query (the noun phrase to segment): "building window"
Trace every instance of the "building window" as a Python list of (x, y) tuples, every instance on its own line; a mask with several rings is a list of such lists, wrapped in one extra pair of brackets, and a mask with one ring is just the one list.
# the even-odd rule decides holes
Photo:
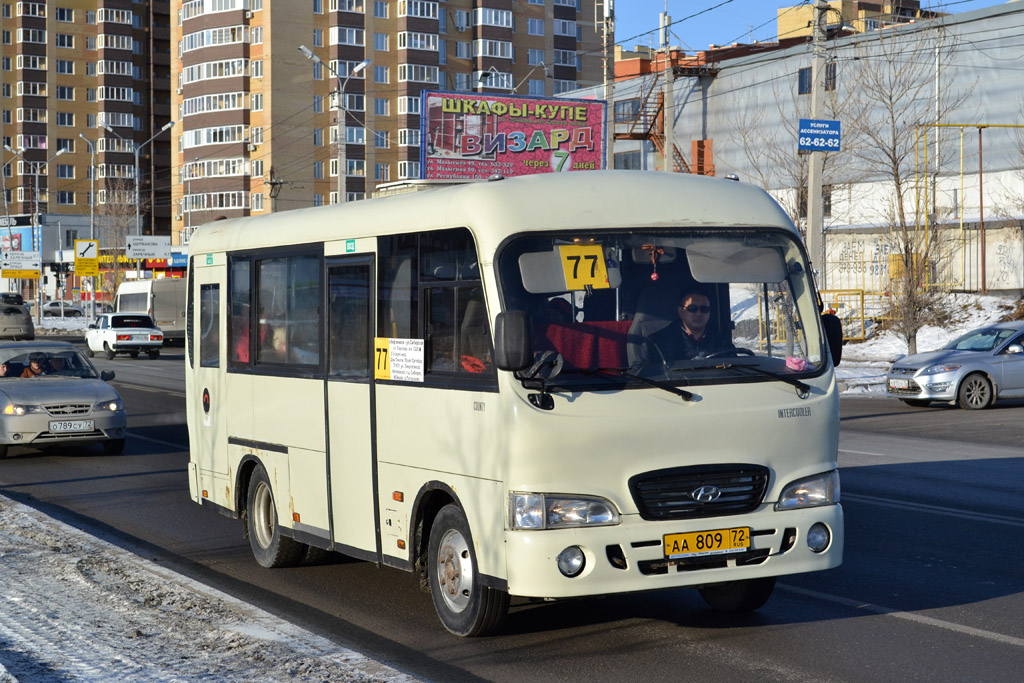
[(57, 126), (74, 127), (74, 113), (68, 112), (57, 112)]
[(574, 21), (559, 19), (554, 19), (553, 24), (553, 35), (577, 37), (576, 21)]
[(545, 96), (545, 83), (543, 80), (533, 79), (528, 80), (528, 94), (532, 96)]
[(74, 48), (74, 37), (69, 34), (65, 34), (57, 33), (56, 36), (56, 47), (61, 48)]
[[(822, 185), (822, 215), (826, 217), (831, 217), (831, 199), (832, 185)], [(799, 217), (805, 219), (807, 218), (807, 189), (805, 185), (798, 188), (798, 198), (797, 196)]]
[(323, 47), (323, 29), (313, 29), (313, 47)]
[(251, 109), (253, 111), (261, 111), (263, 108), (263, 93), (254, 93), (250, 95)]
[(313, 164), (313, 175), (314, 179), (324, 179), (323, 168), (323, 161), (315, 161)]
[[(800, 95), (804, 95), (811, 94), (813, 87), (813, 82), (812, 69), (808, 67), (799, 70), (798, 75), (798, 87)], [(825, 91), (834, 91), (836, 86), (836, 62), (831, 62), (826, 65), (825, 78)]]
[(375, 0), (374, 5), (374, 17), (379, 18), (388, 18), (388, 4), (387, 0)]
[(399, 179), (412, 179), (420, 177), (420, 163), (417, 161), (399, 161), (398, 166)]
[(540, 49), (527, 49), (527, 61), (528, 65), (535, 66), (540, 65), (544, 60), (544, 50)]
[(74, 165), (70, 164), (57, 164), (57, 177), (63, 179), (74, 179)]
[(375, 164), (375, 182), (390, 182), (390, 164), (386, 163), (379, 163)]
[(390, 139), (388, 131), (374, 131), (374, 147), (380, 149), (386, 149), (390, 147)]
[(59, 205), (71, 205), (75, 204), (75, 193), (72, 191), (58, 191), (57, 195)]
[(528, 28), (527, 33), (530, 35), (544, 36), (544, 23), (543, 19), (528, 18)]
[(57, 72), (59, 74), (63, 74), (74, 75), (74, 61), (70, 60), (61, 60), (56, 60)]
[(252, 193), (251, 198), (251, 203), (252, 211), (264, 211), (263, 197), (263, 193)]
[(614, 154), (614, 168), (624, 170), (642, 170), (641, 159), (641, 153), (638, 149), (637, 151), (618, 153)]
[(385, 84), (389, 83), (389, 67), (385, 66), (374, 66), (374, 82)]
[(420, 129), (416, 128), (404, 128), (398, 130), (399, 147), (405, 147), (412, 146), (416, 147), (420, 146)]
[(374, 49), (378, 51), (389, 51), (389, 35), (385, 33), (374, 33)]
[(346, 176), (365, 177), (365, 160), (359, 159), (346, 159)]
[(376, 116), (389, 116), (390, 114), (389, 107), (390, 101), (386, 98), (375, 98), (375, 103), (374, 112)]
[(639, 113), (641, 102), (639, 98), (616, 101), (614, 105), (614, 119), (615, 123), (632, 123), (637, 117)]

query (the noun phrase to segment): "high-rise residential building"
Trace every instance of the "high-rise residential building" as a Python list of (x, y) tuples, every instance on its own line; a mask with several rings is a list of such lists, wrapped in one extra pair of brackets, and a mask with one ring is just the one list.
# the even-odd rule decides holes
[(301, 3), (267, 0), (174, 0), (173, 102), (175, 121), (173, 151), (174, 176), (175, 242), (186, 243), (194, 228), (211, 220), (338, 202), (339, 159), (336, 93), (344, 86), (344, 181), (346, 201), (368, 197), (379, 183), (420, 177), (420, 96), (423, 91), (474, 91), (541, 96), (561, 94), (603, 81), (601, 26), (595, 26), (595, 0), (305, 0)]
[[(168, 234), (170, 227), (170, 135), (157, 133), (170, 122), (170, 17), (168, 0), (49, 0), (2, 2), (2, 51), (0, 59), (3, 144), (14, 151), (2, 150), (6, 210), (17, 225), (28, 225), (34, 213), (39, 215), (41, 243), (36, 239), (44, 264), (54, 259), (54, 251), (73, 248), (73, 239), (89, 237), (91, 199), (100, 218), (116, 194), (134, 209), (136, 195), (141, 199), (139, 217), (143, 233)], [(136, 162), (139, 168), (138, 193), (135, 184)], [(95, 184), (91, 168), (95, 160)]]

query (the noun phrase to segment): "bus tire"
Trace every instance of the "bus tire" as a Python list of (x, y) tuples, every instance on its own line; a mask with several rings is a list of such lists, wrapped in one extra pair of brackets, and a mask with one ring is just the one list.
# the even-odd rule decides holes
[(283, 536), (278, 521), (274, 497), (269, 478), (264, 467), (259, 464), (252, 475), (248, 489), (246, 519), (251, 550), (258, 564), (267, 568), (275, 568), (296, 566), (303, 557), (305, 546), (291, 538)]
[(735, 581), (705, 586), (699, 589), (701, 596), (710, 607), (716, 611), (730, 613), (739, 613), (755, 611), (764, 605), (772, 594), (776, 581), (775, 577)]
[(509, 603), (508, 592), (484, 586), (479, 582), (477, 561), (468, 523), (461, 509), (456, 504), (449, 504), (440, 510), (431, 527), (428, 548), (428, 577), (435, 610), (446, 629), (455, 635), (469, 637), (490, 635), (499, 630), (507, 614)]

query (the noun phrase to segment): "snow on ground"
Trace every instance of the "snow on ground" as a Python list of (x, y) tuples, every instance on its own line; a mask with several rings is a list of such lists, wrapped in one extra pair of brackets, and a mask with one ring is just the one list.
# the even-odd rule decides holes
[(417, 680), (242, 602), (53, 519), (36, 510), (0, 497), (0, 565), (3, 569), (0, 591), (0, 682), (60, 683), (123, 680), (142, 683), (180, 681), (238, 681), (401, 682)]
[[(246, 604), (53, 519), (33, 509), (0, 497), (0, 565), (3, 569), (0, 591), (0, 683), (131, 680), (139, 683), (194, 680), (239, 681), (410, 681), (414, 679)], [(889, 363), (906, 353), (905, 343), (886, 331), (863, 343), (847, 343), (837, 374), (844, 395), (884, 395), (884, 376)], [(932, 350), (967, 331), (999, 319), (1016, 300), (958, 295), (954, 303), (964, 311), (963, 322), (949, 329), (926, 328), (918, 335), (918, 351)], [(47, 318), (37, 331), (38, 336), (84, 334), (87, 320)], [(733, 311), (740, 319), (745, 311)]]

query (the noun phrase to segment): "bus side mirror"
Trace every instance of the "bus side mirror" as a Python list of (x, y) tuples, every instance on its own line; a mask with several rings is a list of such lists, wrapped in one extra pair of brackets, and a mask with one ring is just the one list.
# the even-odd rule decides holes
[(839, 366), (842, 356), (843, 334), (843, 329), (841, 320), (834, 314), (826, 313), (821, 315), (822, 326), (824, 331), (834, 366)]
[(531, 348), (531, 327), (529, 317), (525, 311), (517, 310), (510, 310), (498, 313), (495, 322), (495, 364), (499, 370), (514, 371), (523, 370), (531, 366), (533, 361)]

